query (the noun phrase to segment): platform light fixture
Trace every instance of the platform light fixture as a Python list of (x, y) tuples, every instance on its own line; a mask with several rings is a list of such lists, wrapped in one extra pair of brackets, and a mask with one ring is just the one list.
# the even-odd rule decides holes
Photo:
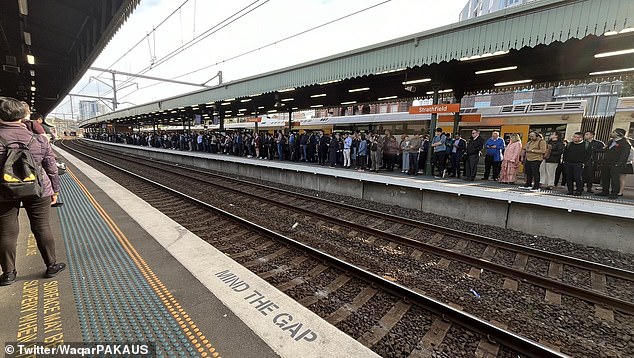
[(235, 100), (235, 98), (230, 98), (223, 100), (226, 102), (230, 102)]
[(387, 70), (376, 73), (374, 74), (379, 75), (391, 73), (397, 72), (405, 70), (405, 68), (396, 68), (398, 69)]
[(634, 49), (628, 49), (624, 50), (621, 50), (608, 52), (600, 53), (594, 55), (595, 58), (599, 58), (615, 56), (620, 55), (630, 54), (634, 53)]
[(229, 102), (224, 102), (220, 104), (223, 106), (231, 105), (231, 103)]
[(341, 102), (342, 105), (346, 105), (355, 104), (358, 102), (356, 101), (348, 101), (346, 102)]
[(393, 96), (380, 97), (376, 100), (383, 101), (381, 100), (386, 100), (395, 99), (399, 97), (395, 95)]
[(623, 68), (625, 69), (621, 69), (609, 70), (593, 72), (589, 73), (590, 76), (599, 75), (610, 74), (614, 73), (629, 72), (634, 71), (634, 68)]
[(280, 100), (282, 102), (294, 101), (293, 100), (295, 99), (293, 98), (285, 98)]
[(348, 92), (352, 93), (356, 92), (367, 91), (371, 89), (368, 87), (362, 87), (364, 88), (349, 89)]
[(519, 84), (531, 83), (532, 81), (531, 79), (527, 79), (525, 80), (519, 80), (515, 81), (503, 82), (496, 83), (493, 85), (497, 87), (504, 86)]
[(245, 112), (248, 110), (245, 108), (241, 108), (243, 109), (239, 109), (238, 112)]
[(257, 109), (263, 109), (266, 107), (262, 106), (258, 106)]
[(462, 61), (466, 61), (473, 60), (490, 57), (504, 55), (509, 53), (508, 49), (507, 51), (499, 50), (501, 51), (496, 51), (492, 53), (477, 54), (475, 55), (462, 57), (458, 60)]
[(619, 34), (627, 33), (632, 32), (634, 32), (634, 27), (628, 27), (630, 28), (626, 28), (620, 31), (619, 30)]
[(275, 109), (267, 111), (267, 113), (276, 113), (277, 111), (278, 110)]
[(248, 96), (250, 97), (256, 97), (262, 95), (262, 93), (258, 93), (254, 94)]
[(420, 79), (407, 81), (402, 82), (403, 85), (406, 85), (419, 83), (430, 82), (431, 80), (431, 78), (424, 78)]
[(296, 90), (294, 89), (296, 88), (293, 87), (289, 88), (278, 90), (278, 92), (282, 93), (284, 92), (288, 92)]
[(247, 98), (249, 99), (244, 99), (240, 100), (241, 103), (245, 103), (250, 101), (253, 99)]
[(311, 95), (310, 98), (314, 98), (323, 97), (327, 96), (327, 94), (323, 93), (321, 94), (319, 94)]
[(29, 54), (25, 57), (27, 57), (27, 62), (32, 65), (35, 64), (35, 57), (33, 55)]
[(292, 107), (291, 110), (297, 110), (300, 108), (296, 107)]
[(31, 86), (31, 91), (34, 92), (36, 91), (36, 87), (35, 86)]
[(617, 35), (618, 33), (617, 31), (613, 30), (609, 30), (607, 31), (602, 35), (606, 36), (610, 36)]
[[(442, 90), (438, 90), (439, 95), (441, 93), (449, 93), (454, 91), (451, 89), (444, 89)], [(434, 91), (427, 91), (426, 94), (429, 95), (433, 95), (434, 93)]]
[(334, 83), (342, 81), (341, 79), (337, 79), (335, 80), (331, 80), (323, 82), (318, 83), (318, 85), (325, 85)]
[(30, 70), (30, 73), (31, 77), (35, 77), (35, 70)]
[(18, 5), (20, 14), (24, 16), (28, 16), (28, 1), (26, 0), (18, 0)]
[(477, 71), (474, 73), (478, 75), (481, 74), (485, 74), (499, 72), (506, 71), (515, 70), (519, 67), (517, 66), (507, 66), (509, 67), (505, 67), (490, 69)]
[(309, 107), (314, 108), (318, 108), (323, 107), (323, 104), (319, 104), (317, 105), (312, 105)]
[(23, 32), (24, 38), (24, 40), (26, 45), (31, 46), (31, 36), (30, 32), (25, 31)]

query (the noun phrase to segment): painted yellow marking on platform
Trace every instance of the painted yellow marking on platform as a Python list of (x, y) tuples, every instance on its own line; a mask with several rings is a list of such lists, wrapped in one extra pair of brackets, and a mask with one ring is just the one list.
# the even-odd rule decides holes
[(32, 233), (28, 235), (27, 241), (26, 252), (26, 256), (34, 256), (38, 254), (38, 251), (36, 241), (34, 236)]
[(30, 280), (23, 283), (21, 304), (20, 307), (20, 313), (21, 315), (18, 320), (17, 343), (25, 343), (34, 342), (37, 340), (38, 330), (38, 321), (39, 317), (38, 313), (39, 295), (39, 280)]
[[(178, 313), (173, 312), (171, 305), (175, 307), (180, 307), (180, 305), (173, 296), (156, 275), (142, 257), (136, 250), (125, 235), (114, 221), (92, 195), (89, 191), (70, 169), (66, 171), (82, 190), (93, 206), (104, 220), (112, 232), (139, 269), (145, 278), (152, 287), (156, 294), (164, 294), (170, 303), (163, 301), (167, 308), (171, 311), (175, 318), (179, 318), (186, 314), (182, 308), (178, 308)], [(208, 350), (212, 352), (215, 358), (221, 358), (214, 348), (209, 345)], [(181, 328), (187, 328), (188, 325), (182, 323)], [(193, 336), (187, 336), (190, 341), (193, 339)]]
[(44, 342), (52, 346), (63, 343), (64, 339), (62, 320), (60, 299), (59, 284), (57, 280), (53, 280), (43, 284), (43, 292), (44, 333), (45, 335)]

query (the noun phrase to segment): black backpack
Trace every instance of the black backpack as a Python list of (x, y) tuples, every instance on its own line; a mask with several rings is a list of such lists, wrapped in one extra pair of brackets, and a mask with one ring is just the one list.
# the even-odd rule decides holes
[[(6, 154), (0, 169), (0, 201), (11, 201), (33, 199), (42, 197), (43, 189), (40, 180), (40, 166), (36, 163), (30, 150), (30, 146), (36, 138), (34, 134), (28, 144), (17, 142), (8, 143), (0, 136), (0, 144), (6, 148)], [(16, 148), (9, 147), (10, 144), (17, 144)]]

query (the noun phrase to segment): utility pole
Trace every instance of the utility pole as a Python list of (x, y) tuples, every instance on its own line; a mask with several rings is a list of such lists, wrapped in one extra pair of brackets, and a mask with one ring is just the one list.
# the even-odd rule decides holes
[(116, 111), (117, 107), (117, 90), (116, 85), (115, 72), (113, 71), (111, 71), (112, 77), (113, 86), (112, 84), (113, 94), (113, 111)]

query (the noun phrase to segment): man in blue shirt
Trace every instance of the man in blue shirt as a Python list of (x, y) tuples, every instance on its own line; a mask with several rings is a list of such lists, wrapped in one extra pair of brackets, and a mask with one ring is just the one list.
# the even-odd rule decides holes
[(344, 162), (343, 167), (346, 168), (350, 168), (351, 162), (351, 155), (352, 137), (347, 133), (345, 133), (344, 136), (344, 150), (343, 148)]
[(491, 167), (493, 167), (493, 180), (497, 181), (501, 170), (501, 163), (503, 159), (503, 153), (505, 144), (503, 139), (499, 137), (499, 132), (494, 131), (491, 138), (489, 138), (485, 144), (486, 151), (485, 162), (485, 171), (484, 176), (481, 180), (488, 180), (490, 175)]

